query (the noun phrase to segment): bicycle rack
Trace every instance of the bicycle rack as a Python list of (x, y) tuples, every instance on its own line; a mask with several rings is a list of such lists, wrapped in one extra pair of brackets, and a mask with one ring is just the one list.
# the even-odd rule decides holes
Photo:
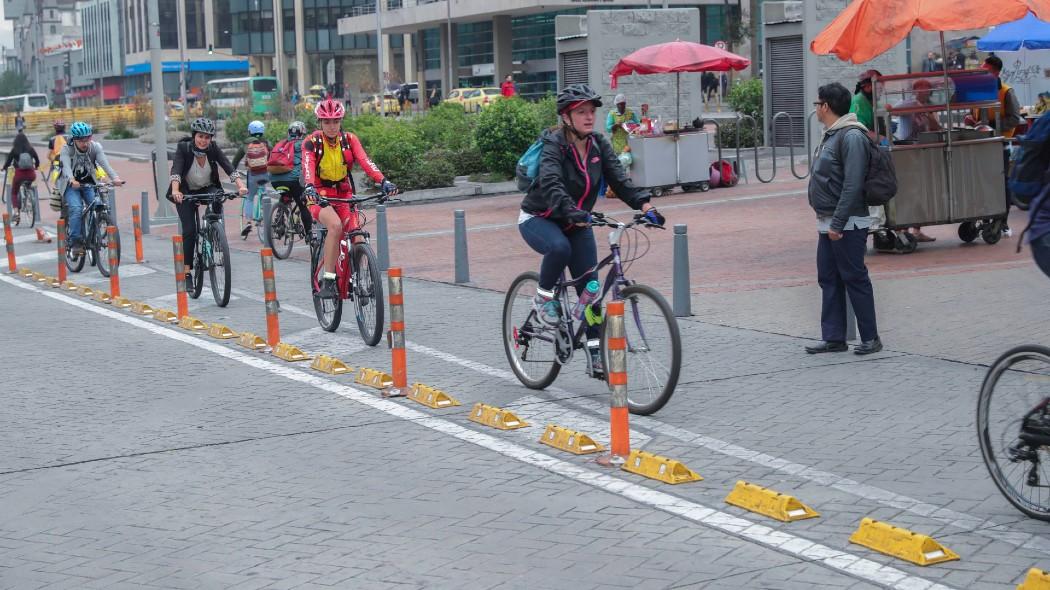
[[(762, 183), (767, 183), (772, 182), (776, 175), (775, 141), (773, 145), (773, 168), (772, 175), (767, 179), (762, 178), (759, 167), (759, 148), (757, 140), (752, 147), (754, 156), (755, 170), (755, 175), (757, 180)], [(759, 126), (755, 118), (750, 115), (742, 115), (738, 114), (736, 134), (738, 150), (740, 143), (740, 132), (742, 125), (745, 120), (750, 120), (752, 125), (752, 130), (758, 130)]]

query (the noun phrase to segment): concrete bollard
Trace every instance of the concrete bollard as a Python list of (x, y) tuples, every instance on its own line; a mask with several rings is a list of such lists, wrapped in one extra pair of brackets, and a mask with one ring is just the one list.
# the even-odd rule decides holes
[(687, 230), (687, 224), (675, 224), (674, 229), (673, 262), (673, 312), (676, 317), (686, 317), (691, 316), (690, 271)]
[(454, 210), (455, 249), (454, 253), (455, 259), (455, 283), (467, 283), (470, 281), (469, 272), (469, 266), (467, 242), (467, 235), (464, 210)]
[(390, 262), (389, 253), (389, 242), (387, 224), (386, 209), (386, 205), (378, 205), (376, 209), (377, 256), (380, 271), (385, 271), (389, 269)]
[(143, 235), (150, 235), (150, 218), (148, 204), (148, 191), (141, 191), (141, 198), (140, 208), (141, 216), (141, 227)]

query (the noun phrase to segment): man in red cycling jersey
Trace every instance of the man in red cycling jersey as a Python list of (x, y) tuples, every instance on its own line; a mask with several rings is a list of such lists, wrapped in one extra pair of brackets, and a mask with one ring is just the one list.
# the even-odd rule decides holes
[(302, 181), (312, 217), (328, 229), (324, 244), (324, 260), (323, 277), (318, 296), (325, 298), (333, 298), (337, 296), (335, 265), (339, 254), (339, 243), (343, 235), (344, 220), (350, 229), (357, 229), (357, 215), (346, 202), (328, 202), (327, 197), (346, 199), (353, 197), (354, 187), (350, 172), (355, 161), (388, 197), (397, 194), (397, 187), (386, 179), (364, 150), (355, 134), (341, 131), (341, 123), (345, 113), (344, 105), (333, 99), (324, 99), (315, 107), (315, 114), (322, 128), (309, 135), (302, 145)]

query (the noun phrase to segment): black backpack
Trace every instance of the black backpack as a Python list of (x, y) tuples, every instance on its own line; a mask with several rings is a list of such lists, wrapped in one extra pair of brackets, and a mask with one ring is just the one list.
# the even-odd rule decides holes
[(1019, 147), (1013, 158), (1012, 167), (1008, 177), (1008, 188), (1012, 202), (1023, 210), (1027, 210), (1032, 202), (1040, 193), (1048, 181), (1047, 174), (1050, 163), (1050, 119), (1044, 115), (1039, 117), (1031, 126), (1027, 133), (1019, 138)]
[(869, 162), (864, 184), (864, 204), (871, 207), (884, 206), (897, 194), (898, 188), (897, 177), (891, 154), (888, 149), (884, 149), (873, 140), (865, 134), (869, 148)]

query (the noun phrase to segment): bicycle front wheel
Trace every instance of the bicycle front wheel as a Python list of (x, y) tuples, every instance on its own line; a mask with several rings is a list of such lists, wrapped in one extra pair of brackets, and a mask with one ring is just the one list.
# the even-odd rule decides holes
[(192, 284), (187, 286), (187, 290), (189, 297), (195, 299), (199, 298), (203, 290), (204, 271), (211, 265), (210, 256), (205, 254), (205, 249), (209, 248), (206, 238), (199, 232), (196, 238), (197, 242), (193, 251), (193, 265), (191, 274)]
[(503, 309), (502, 328), (504, 348), (512, 370), (522, 384), (531, 389), (544, 389), (553, 383), (560, 371), (561, 365), (557, 360), (556, 348), (557, 328), (548, 327), (540, 322), (533, 307), (533, 301), (538, 287), (539, 275), (535, 272), (526, 272), (515, 278), (507, 292)]
[(292, 220), (288, 204), (283, 202), (279, 202), (271, 209), (270, 229), (268, 238), (269, 246), (277, 259), (283, 260), (288, 258), (293, 248), (295, 237), (292, 224)]
[(78, 256), (73, 254), (73, 248), (72, 244), (67, 243), (66, 249), (65, 262), (66, 266), (71, 272), (78, 273), (83, 269), (87, 258), (86, 250)]
[(211, 250), (210, 256), (211, 260), (208, 266), (209, 274), (213, 296), (218, 306), (223, 307), (227, 306), (229, 302), (232, 283), (229, 248), (222, 224), (216, 224), (209, 225), (208, 238)]
[[(93, 250), (93, 254), (98, 268), (103, 277), (110, 277), (112, 269), (110, 265), (109, 250), (110, 239), (107, 229), (112, 223), (112, 221), (108, 214), (102, 214), (98, 217), (96, 226), (97, 236)], [(120, 257), (120, 238), (119, 231), (114, 233), (113, 243), (116, 249), (116, 253), (118, 261)]]
[(343, 302), (340, 295), (333, 298), (322, 298), (317, 295), (320, 288), (323, 271), (323, 239), (311, 244), (311, 271), (310, 278), (312, 294), (316, 317), (322, 329), (328, 332), (334, 332), (338, 327), (341, 321), (342, 307)]
[[(627, 350), (626, 354), (628, 382), (627, 388), (628, 406), (631, 413), (641, 415), (650, 415), (661, 409), (669, 400), (677, 386), (681, 365), (681, 342), (679, 328), (668, 303), (660, 293), (651, 287), (635, 284), (625, 288), (620, 292), (624, 305), (624, 324)], [(601, 343), (604, 366), (607, 374), (610, 370), (610, 361), (607, 343), (608, 334), (607, 321), (603, 326)]]
[(1011, 504), (1029, 517), (1050, 522), (1050, 476), (1045, 465), (1050, 458), (1050, 412), (1047, 407), (1050, 394), (1050, 348), (1032, 345), (1015, 347), (1002, 355), (989, 369), (983, 382), (978, 400), (977, 417), (978, 437), (983, 458), (994, 483)]
[(382, 278), (376, 256), (368, 244), (358, 243), (353, 246), (353, 264), (352, 285), (357, 323), (364, 342), (369, 346), (376, 346), (381, 339), (384, 325), (384, 310)]

